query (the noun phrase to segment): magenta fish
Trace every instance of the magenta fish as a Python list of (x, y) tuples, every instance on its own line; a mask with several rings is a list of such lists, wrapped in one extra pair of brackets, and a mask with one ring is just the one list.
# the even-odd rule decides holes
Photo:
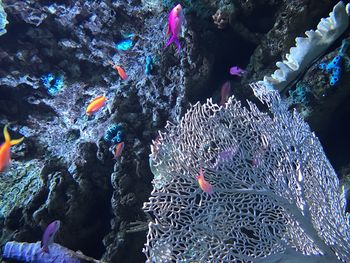
[(181, 34), (182, 27), (183, 21), (184, 23), (184, 18), (182, 10), (182, 6), (179, 4), (173, 8), (169, 14), (168, 20), (167, 35), (166, 33), (167, 36), (171, 35), (170, 39), (169, 40), (166, 45), (167, 48), (174, 41), (179, 51), (181, 48), (179, 40), (179, 34)]
[(234, 66), (230, 68), (230, 73), (231, 75), (235, 75), (241, 77), (246, 73), (246, 71), (237, 66)]
[(54, 221), (48, 225), (42, 237), (41, 244), (41, 248), (43, 252), (48, 253), (49, 253), (49, 245), (53, 244), (54, 238), (56, 233), (59, 229), (60, 225), (60, 221), (58, 220), (56, 220)]
[(223, 85), (221, 89), (221, 100), (219, 105), (224, 105), (227, 101), (231, 93), (231, 86), (229, 81), (226, 81)]

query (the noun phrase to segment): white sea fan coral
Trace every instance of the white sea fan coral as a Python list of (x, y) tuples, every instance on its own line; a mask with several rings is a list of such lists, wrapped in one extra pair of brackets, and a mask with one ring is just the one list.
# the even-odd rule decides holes
[[(150, 224), (144, 251), (148, 262), (325, 262), (350, 261), (349, 227), (345, 213), (345, 196), (340, 194), (338, 178), (326, 157), (319, 141), (297, 112), (289, 113), (276, 91), (272, 91), (260, 85), (252, 85), (256, 94), (261, 94), (260, 99), (269, 105), (270, 113), (261, 112), (254, 103), (248, 102), (248, 107), (244, 107), (232, 97), (223, 108), (209, 101), (202, 105), (198, 103), (191, 108), (178, 125), (168, 124), (165, 130), (153, 144), (150, 163), (154, 178), (153, 182), (154, 188), (148, 203), (144, 203), (144, 209), (155, 219)], [(209, 195), (201, 190), (196, 179), (201, 167), (204, 171), (204, 177), (214, 188), (213, 194)]]

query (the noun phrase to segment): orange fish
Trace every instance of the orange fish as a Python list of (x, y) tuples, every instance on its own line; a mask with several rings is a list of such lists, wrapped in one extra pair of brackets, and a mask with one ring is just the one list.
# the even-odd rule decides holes
[(8, 165), (10, 161), (10, 154), (11, 146), (18, 144), (23, 141), (24, 137), (20, 138), (21, 139), (11, 140), (11, 139), (7, 129), (7, 125), (5, 125), (3, 132), (4, 133), (5, 141), (0, 147), (0, 172), (3, 172), (6, 168)]
[(116, 65), (111, 61), (109, 61), (109, 65), (110, 63), (117, 71), (120, 77), (124, 80), (126, 80), (128, 77), (124, 69), (120, 66)]
[(90, 116), (91, 115), (96, 112), (102, 107), (104, 106), (107, 99), (103, 96), (99, 96), (90, 102), (86, 110), (86, 114)]
[(205, 193), (212, 194), (213, 192), (213, 186), (208, 182), (204, 179), (204, 173), (202, 169), (203, 168), (200, 168), (200, 172), (198, 176), (196, 177), (198, 181), (198, 183), (200, 187)]
[(116, 67), (115, 65), (115, 68), (118, 72), (119, 76), (124, 80), (126, 80), (128, 77), (126, 73), (122, 67), (117, 65)]
[(123, 150), (124, 146), (124, 142), (122, 142), (118, 143), (115, 147), (114, 154), (114, 159), (117, 159), (121, 154)]

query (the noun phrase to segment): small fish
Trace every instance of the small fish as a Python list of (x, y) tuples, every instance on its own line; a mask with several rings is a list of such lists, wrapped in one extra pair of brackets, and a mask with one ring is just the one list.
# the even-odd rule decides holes
[(23, 141), (24, 137), (20, 138), (21, 139), (11, 140), (11, 139), (7, 129), (7, 125), (4, 126), (3, 132), (5, 140), (5, 141), (0, 147), (0, 172), (3, 172), (9, 164), (11, 159), (10, 156), (11, 145), (12, 146), (18, 144)]
[(223, 85), (221, 89), (221, 100), (219, 105), (224, 105), (227, 101), (231, 93), (231, 86), (229, 81), (226, 81)]
[(218, 153), (216, 161), (213, 166), (213, 168), (218, 168), (220, 164), (222, 164), (226, 162), (231, 162), (233, 158), (237, 152), (239, 147), (237, 144), (233, 144), (233, 145), (222, 151)]
[(150, 75), (153, 69), (153, 58), (151, 56), (147, 56), (146, 58), (145, 73), (146, 75)]
[(86, 114), (90, 116), (91, 115), (96, 112), (105, 105), (106, 99), (107, 101), (106, 97), (102, 96), (99, 96), (90, 102), (86, 110)]
[(241, 77), (246, 73), (246, 71), (237, 66), (232, 66), (234, 67), (231, 67), (229, 72), (230, 72), (231, 75), (235, 75)]
[(166, 34), (167, 36), (171, 35), (171, 36), (166, 45), (167, 48), (173, 41), (176, 44), (179, 51), (181, 50), (181, 46), (178, 38), (181, 33), (182, 35), (182, 27), (184, 20), (184, 18), (182, 10), (182, 6), (179, 4), (173, 8), (169, 14), (168, 21), (167, 33)]
[(54, 243), (54, 238), (56, 233), (59, 229), (60, 225), (60, 221), (59, 220), (55, 220), (47, 226), (42, 237), (41, 244), (41, 248), (43, 252), (48, 253), (49, 253), (49, 246)]
[(119, 158), (124, 148), (125, 143), (123, 142), (118, 143), (115, 147), (114, 152), (114, 159), (115, 159)]
[(128, 77), (125, 71), (121, 66), (117, 65), (116, 65), (111, 61), (109, 61), (109, 65), (110, 63), (114, 68), (115, 69), (116, 69), (120, 77), (124, 80), (126, 80)]
[(115, 44), (116, 49), (124, 51), (126, 51), (131, 48), (133, 43), (132, 39), (128, 38), (130, 39), (126, 39), (122, 40)]
[(198, 176), (196, 178), (198, 181), (198, 183), (200, 187), (205, 193), (212, 194), (213, 192), (213, 186), (208, 182), (204, 179), (204, 173), (202, 168), (200, 168), (200, 172)]

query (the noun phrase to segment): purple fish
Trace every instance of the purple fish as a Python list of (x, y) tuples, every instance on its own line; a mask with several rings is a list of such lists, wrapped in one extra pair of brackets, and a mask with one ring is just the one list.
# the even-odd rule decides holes
[(235, 75), (240, 77), (243, 76), (246, 72), (246, 71), (237, 66), (234, 66), (230, 68), (230, 73), (231, 75)]
[(221, 89), (221, 100), (219, 105), (224, 105), (227, 101), (230, 95), (231, 91), (231, 86), (229, 81), (226, 81), (223, 85)]
[(239, 147), (237, 144), (235, 144), (223, 150), (218, 153), (216, 161), (213, 167), (213, 168), (217, 169), (219, 165), (223, 163), (232, 161), (233, 158), (237, 152)]
[(182, 6), (179, 4), (173, 8), (169, 14), (168, 20), (167, 35), (167, 36), (171, 35), (170, 39), (169, 40), (166, 45), (166, 47), (170, 45), (173, 41), (177, 45), (179, 52), (181, 48), (180, 43), (178, 38), (179, 36), (182, 32), (182, 26), (184, 19), (183, 13), (182, 10)]
[(54, 238), (56, 233), (59, 229), (60, 225), (60, 221), (58, 220), (56, 220), (54, 221), (48, 225), (42, 237), (41, 244), (41, 248), (43, 252), (49, 253), (49, 245), (53, 244)]

